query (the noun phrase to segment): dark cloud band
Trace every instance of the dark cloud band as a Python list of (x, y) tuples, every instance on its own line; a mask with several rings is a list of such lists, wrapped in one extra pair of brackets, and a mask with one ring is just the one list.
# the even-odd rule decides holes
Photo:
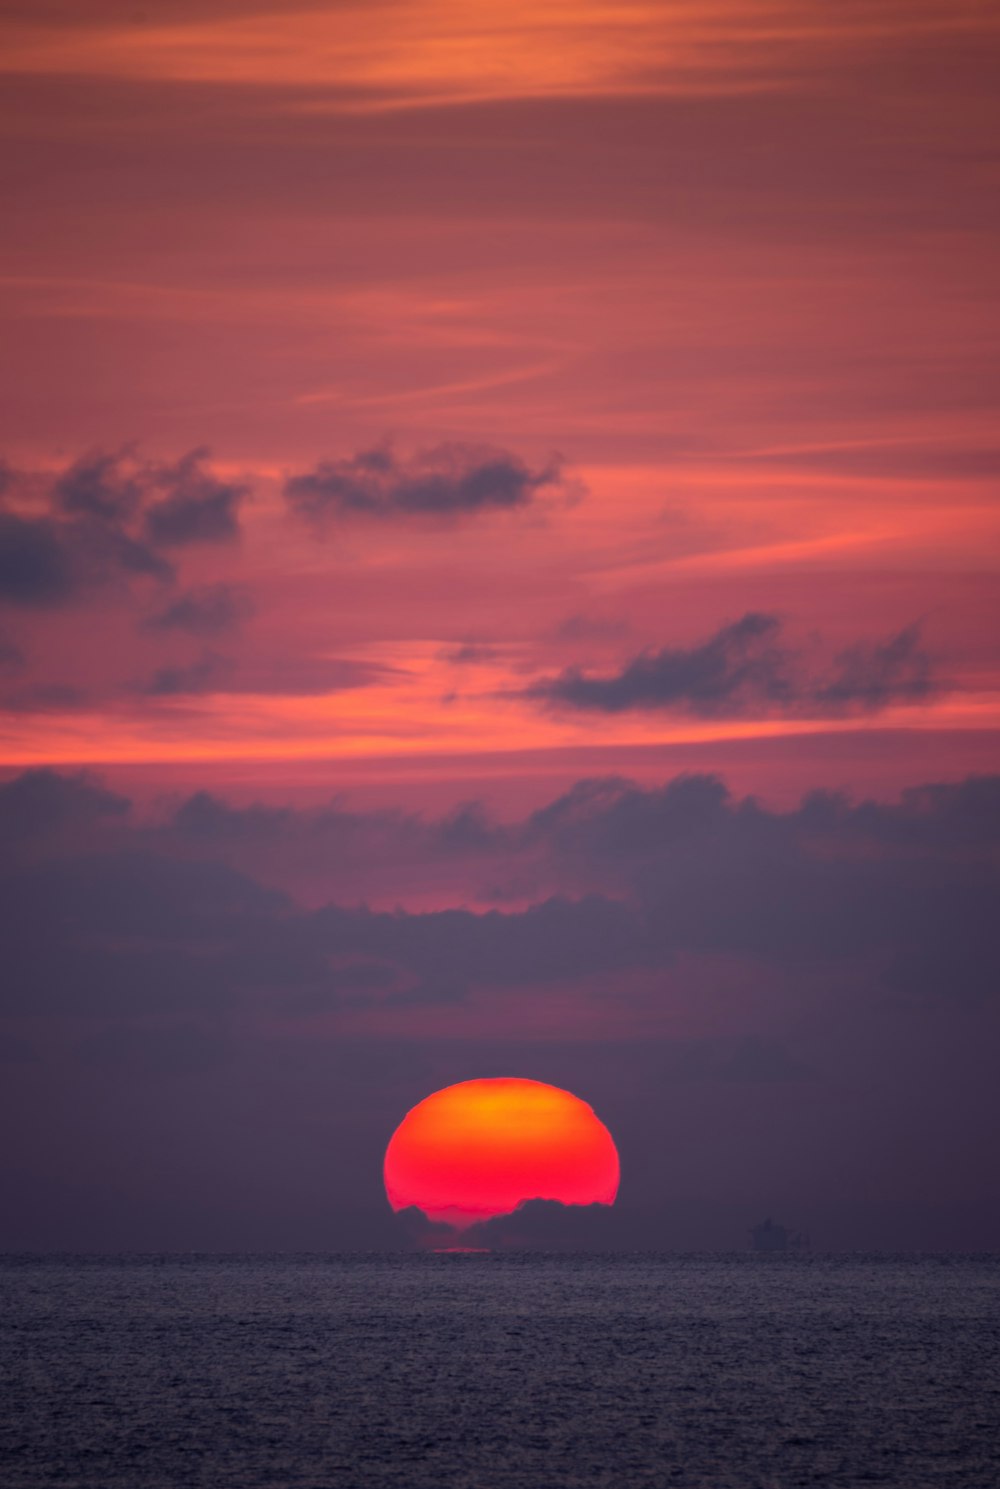
[(439, 446), (402, 461), (389, 446), (381, 446), (345, 459), (320, 462), (313, 470), (292, 477), (285, 483), (285, 496), (297, 514), (315, 520), (356, 517), (447, 520), (527, 507), (544, 489), (560, 487), (563, 478), (557, 461), (535, 470), (510, 452), (454, 443)]
[(922, 702), (938, 691), (930, 658), (922, 646), (919, 626), (911, 625), (885, 641), (859, 644), (837, 655), (832, 666), (817, 676), (809, 673), (801, 656), (781, 642), (782, 626), (777, 616), (749, 612), (738, 621), (724, 626), (706, 641), (688, 648), (674, 647), (639, 654), (615, 673), (595, 676), (573, 667), (526, 690), (524, 696), (558, 707), (603, 714), (674, 709), (702, 716), (804, 713), (823, 716), (875, 712), (893, 704)]

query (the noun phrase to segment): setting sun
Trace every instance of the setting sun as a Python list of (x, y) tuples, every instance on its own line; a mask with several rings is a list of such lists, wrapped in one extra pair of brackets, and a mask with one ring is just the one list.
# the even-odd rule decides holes
[(557, 1087), (527, 1079), (499, 1078), (473, 1080), (453, 1085), (424, 1099), (405, 1116), (388, 1145), (384, 1165), (385, 1191), (394, 1210), (417, 1207), (433, 1220), (464, 1226), (515, 1210), (519, 1204), (532, 1199), (556, 1200), (568, 1205), (613, 1204), (619, 1185), (619, 1157), (609, 1131), (585, 1102)]

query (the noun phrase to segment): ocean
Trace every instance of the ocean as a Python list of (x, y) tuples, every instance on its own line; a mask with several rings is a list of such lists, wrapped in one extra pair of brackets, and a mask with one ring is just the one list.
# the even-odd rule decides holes
[(129, 1256), (6, 1257), (0, 1260), (0, 1478), (3, 1489), (252, 1489), (266, 1486), (353, 1489), (635, 1489), (639, 1486), (682, 1486), (686, 1489), (794, 1489), (798, 1486), (993, 1489), (1000, 1484), (1000, 1258), (980, 1256), (662, 1255), (490, 1255)]

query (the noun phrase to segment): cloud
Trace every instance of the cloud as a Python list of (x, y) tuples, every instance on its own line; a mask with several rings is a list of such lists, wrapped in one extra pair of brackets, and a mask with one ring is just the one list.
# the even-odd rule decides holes
[(56, 505), (69, 514), (119, 524), (129, 519), (143, 501), (146, 491), (146, 473), (135, 459), (132, 450), (126, 449), (116, 452), (91, 451), (70, 465), (54, 483), (53, 492)]
[(477, 665), (496, 660), (501, 654), (497, 648), (488, 644), (479, 642), (466, 642), (457, 646), (444, 649), (439, 653), (441, 660), (453, 666)]
[(938, 690), (933, 674), (930, 656), (922, 647), (919, 626), (911, 625), (883, 643), (860, 643), (838, 655), (835, 673), (814, 688), (813, 698), (822, 711), (835, 713), (852, 712), (875, 712), (894, 703), (916, 703), (933, 696)]
[(306, 811), (258, 803), (238, 808), (207, 791), (198, 791), (179, 805), (171, 822), (173, 831), (217, 845), (236, 841), (246, 848), (256, 841), (271, 848), (280, 842), (321, 842), (326, 850), (354, 856), (372, 843), (380, 855), (397, 855), (409, 848), (424, 859), (432, 850), (467, 855), (480, 850), (495, 851), (500, 844), (510, 842), (506, 832), (491, 822), (478, 804), (467, 804), (434, 821), (393, 808), (358, 812), (337, 801)]
[[(275, 843), (303, 813), (222, 814), (205, 797), (195, 797), (176, 814), (183, 831), (131, 824), (123, 801), (87, 779), (34, 771), (0, 787), (0, 896), (7, 1007), (22, 1011), (169, 1013), (179, 1009), (272, 1007), (297, 1018), (319, 1008), (411, 1009), (464, 1003), (475, 993), (576, 988), (581, 995), (627, 1001), (633, 978), (656, 1000), (664, 973), (730, 958), (770, 979), (783, 968), (809, 978), (822, 968), (869, 998), (968, 1003), (994, 998), (1000, 983), (1000, 931), (997, 920), (1000, 777), (925, 788), (892, 804), (858, 803), (820, 792), (786, 813), (731, 799), (720, 781), (683, 777), (653, 791), (625, 782), (587, 783), (491, 839), (495, 865), (542, 861), (553, 891), (512, 912), (450, 908), (419, 912), (330, 903), (311, 910), (254, 878), (252, 836)], [(780, 1042), (740, 1038), (675, 1049), (664, 1077), (767, 1082), (797, 1078), (802, 1070)], [(341, 842), (349, 883), (353, 845)], [(392, 839), (382, 836), (383, 859), (391, 859)]]
[(454, 1252), (503, 1250), (558, 1251), (614, 1250), (622, 1234), (621, 1213), (617, 1207), (603, 1204), (568, 1205), (556, 1200), (534, 1198), (522, 1202), (513, 1212), (461, 1228), (430, 1219), (415, 1205), (396, 1212), (393, 1218), (395, 1231), (406, 1236), (411, 1245), (422, 1251)]
[(775, 644), (782, 626), (774, 616), (750, 612), (737, 622), (724, 626), (706, 642), (691, 648), (665, 648), (658, 652), (640, 654), (616, 674), (605, 677), (591, 677), (572, 667), (557, 677), (527, 690), (527, 695), (573, 708), (610, 713), (641, 709), (683, 707), (700, 714), (742, 711), (748, 706), (787, 701), (791, 692), (788, 653)]
[(374, 448), (340, 461), (323, 461), (311, 471), (291, 477), (285, 484), (285, 496), (295, 512), (314, 521), (351, 517), (451, 519), (528, 507), (543, 489), (560, 487), (563, 479), (558, 461), (534, 470), (513, 454), (488, 447), (450, 443), (417, 454), (408, 461), (401, 461), (388, 445)]
[[(517, 904), (522, 909), (494, 917), (467, 909), (443, 910), (427, 919), (373, 915), (353, 923), (345, 953), (410, 970), (397, 989), (531, 983), (576, 976), (612, 983), (616, 972), (674, 968), (678, 958), (748, 958), (759, 967), (841, 967), (872, 989), (894, 987), (925, 998), (986, 996), (1000, 956), (986, 901), (997, 889), (993, 856), (1000, 841), (1000, 778), (981, 778), (904, 793), (899, 803), (853, 802), (835, 793), (813, 793), (791, 812), (770, 811), (751, 799), (733, 800), (721, 779), (684, 775), (656, 789), (612, 777), (585, 781), (518, 821), (498, 823), (474, 804), (434, 820), (397, 811), (358, 812), (338, 802), (308, 810), (259, 806), (234, 807), (204, 792), (187, 799), (160, 830), (158, 851), (219, 858), (314, 904), (376, 896), (384, 905), (433, 892), (440, 903)], [(944, 975), (950, 958), (959, 975)]]
[(198, 791), (184, 801), (175, 811), (172, 826), (183, 839), (219, 844), (228, 842), (243, 843), (260, 838), (273, 847), (288, 824), (301, 821), (301, 815), (287, 808), (258, 805), (235, 809), (207, 791)]
[(10, 641), (0, 634), (0, 667), (14, 671), (22, 668), (25, 662), (25, 657), (23, 652), (14, 642)]
[(881, 440), (797, 449), (765, 451), (757, 454), (741, 452), (739, 459), (741, 464), (830, 472), (840, 475), (888, 477), (901, 480), (954, 481), (995, 481), (1000, 472), (1000, 446), (985, 444), (934, 443), (926, 440), (910, 443), (891, 440)]
[(553, 899), (511, 915), (450, 910), (421, 915), (335, 906), (307, 912), (223, 862), (166, 857), (137, 832), (133, 840), (122, 834), (102, 850), (39, 857), (20, 853), (1, 874), (0, 940), (4, 956), (3, 1012), (141, 1016), (182, 1010), (269, 1007), (294, 1015), (311, 1008), (357, 1002), (359, 962), (384, 968), (368, 984), (376, 1007), (381, 994), (409, 1007), (465, 1000), (471, 987), (540, 985), (663, 960), (647, 927), (633, 909), (597, 898), (574, 901)]
[(91, 695), (84, 690), (72, 684), (55, 682), (16, 688), (0, 696), (0, 705), (4, 712), (29, 714), (62, 713), (86, 707), (91, 701)]
[[(160, 1013), (204, 1014), (251, 1002), (253, 993), (273, 978), (277, 987), (303, 981), (308, 948), (290, 944), (282, 957), (275, 959), (282, 942), (281, 911), (284, 900), (223, 865), (177, 861), (131, 847), (47, 856), (19, 864), (16, 874), (3, 874), (2, 940), (5, 971), (4, 1012), (140, 1019)], [(254, 924), (268, 929), (263, 935), (253, 931)]]
[(282, 24), (285, 12), (271, 5), (236, 6), (218, 1), (195, 8), (186, 0), (175, 0), (153, 29), (127, 25), (133, 13), (122, 3), (90, 5), (85, 18), (63, 0), (28, 6), (7, 6), (14, 19), (5, 51), (6, 70), (32, 75), (58, 73), (98, 79), (107, 92), (109, 78), (137, 83), (146, 93), (163, 84), (275, 89), (282, 100), (301, 92), (325, 111), (460, 106), (493, 101), (590, 99), (680, 92), (682, 96), (741, 94), (750, 82), (766, 93), (812, 77), (821, 63), (825, 75), (857, 54), (878, 59), (888, 43), (921, 42), (928, 34), (938, 51), (971, 34), (981, 51), (990, 41), (989, 8), (960, 3), (909, 4), (906, 31), (900, 36), (898, 6), (873, 0), (818, 13), (798, 0), (764, 6), (730, 1), (678, 16), (651, 2), (612, 12), (598, 0), (552, 0), (542, 12), (520, 0), (448, 10), (416, 8), (403, 19), (387, 0), (376, 0), (362, 8), (303, 8), (293, 30)]
[(938, 691), (929, 654), (921, 647), (919, 626), (911, 625), (883, 642), (858, 644), (840, 654), (828, 675), (811, 676), (803, 670), (802, 657), (780, 642), (782, 623), (773, 615), (752, 612), (721, 628), (705, 642), (689, 648), (669, 647), (639, 654), (615, 674), (592, 676), (574, 667), (525, 689), (523, 695), (558, 707), (611, 714), (633, 711), (679, 710), (705, 717), (756, 714), (799, 714), (829, 716), (874, 712), (894, 704), (920, 702)]
[(311, 927), (319, 940), (341, 952), (387, 960), (407, 970), (434, 992), (433, 1001), (438, 1001), (438, 988), (470, 987), (545, 984), (628, 968), (669, 965), (671, 952), (656, 928), (638, 908), (597, 895), (571, 899), (554, 896), (515, 913), (448, 909), (420, 914), (350, 910), (330, 905), (313, 913)]
[(86, 582), (101, 583), (116, 575), (128, 577), (132, 575), (148, 576), (166, 583), (174, 578), (174, 572), (170, 563), (139, 539), (119, 529), (111, 528), (103, 530), (98, 525), (78, 525), (71, 528), (67, 536), (75, 548), (78, 568)]
[(139, 685), (139, 691), (149, 697), (158, 698), (204, 694), (220, 690), (233, 664), (227, 659), (209, 652), (191, 663), (159, 667), (147, 681)]
[(574, 642), (595, 640), (602, 641), (619, 639), (630, 631), (630, 623), (624, 617), (607, 615), (576, 613), (568, 616), (553, 630), (554, 639)]
[(216, 584), (184, 591), (163, 608), (148, 618), (144, 628), (153, 631), (180, 631), (199, 637), (211, 637), (231, 630), (254, 613), (254, 605), (249, 595), (237, 586)]
[(0, 512), (0, 599), (21, 606), (41, 606), (61, 603), (74, 591), (76, 583), (71, 556), (59, 526), (50, 519), (24, 517), (12, 512)]
[[(206, 466), (206, 450), (194, 450), (170, 466), (141, 461), (129, 446), (114, 452), (90, 451), (53, 478), (4, 470), (4, 507), (0, 512), (0, 602), (23, 607), (58, 606), (81, 597), (91, 588), (144, 576), (166, 583), (174, 578), (174, 567), (160, 550), (233, 540), (239, 533), (238, 510), (249, 489), (243, 484), (223, 481)], [(186, 609), (180, 600), (172, 617), (169, 608), (162, 624), (220, 629), (227, 621), (224, 599), (217, 593), (191, 598)]]
[(622, 782), (584, 784), (553, 805), (535, 828), (565, 872), (591, 865), (581, 882), (622, 893), (656, 922), (665, 945), (690, 954), (746, 957), (763, 965), (842, 966), (856, 977), (867, 966), (876, 985), (926, 1000), (990, 998), (1000, 984), (1000, 932), (987, 905), (1000, 889), (995, 853), (1000, 841), (1000, 779), (991, 776), (904, 793), (898, 804), (852, 803), (839, 794), (816, 792), (791, 812), (771, 812), (750, 799), (734, 803), (718, 779), (680, 778), (653, 792)]
[(152, 483), (166, 493), (146, 508), (144, 516), (144, 530), (150, 542), (157, 546), (179, 547), (202, 543), (232, 542), (239, 534), (238, 509), (250, 490), (244, 483), (222, 481), (205, 467), (206, 449), (196, 449), (180, 459), (175, 465), (159, 468), (152, 475)]
[(152, 676), (136, 685), (136, 691), (147, 697), (156, 698), (192, 696), (213, 693), (288, 696), (316, 696), (371, 685), (391, 669), (351, 659), (306, 656), (290, 659), (286, 656), (261, 656), (256, 654), (240, 659), (207, 651), (193, 661), (157, 667)]
[(70, 775), (48, 768), (39, 768), (26, 771), (0, 785), (0, 838), (9, 852), (14, 845), (21, 843), (36, 844), (81, 828), (92, 828), (108, 818), (123, 819), (130, 812), (128, 799), (108, 790), (95, 778), (84, 773)]
[(462, 1244), (502, 1249), (589, 1250), (613, 1250), (620, 1231), (615, 1207), (602, 1204), (569, 1205), (553, 1200), (539, 1198), (525, 1201), (510, 1215), (500, 1216), (478, 1224), (460, 1233)]
[[(83, 457), (50, 483), (45, 494), (49, 511), (40, 512), (35, 508), (0, 510), (0, 600), (23, 607), (60, 606), (90, 589), (112, 581), (144, 576), (163, 581), (173, 578), (172, 566), (129, 525), (148, 485), (149, 471), (139, 467), (126, 451), (111, 455), (93, 454)], [(14, 486), (24, 485), (27, 479), (14, 477)]]
[(133, 519), (141, 518), (141, 531), (131, 538), (158, 547), (178, 547), (196, 543), (230, 541), (238, 535), (238, 509), (250, 489), (243, 483), (222, 481), (207, 465), (208, 449), (201, 447), (187, 453), (171, 465), (141, 460), (132, 446), (113, 451), (91, 450), (73, 463), (52, 483), (51, 498), (54, 511), (111, 528), (121, 536)]

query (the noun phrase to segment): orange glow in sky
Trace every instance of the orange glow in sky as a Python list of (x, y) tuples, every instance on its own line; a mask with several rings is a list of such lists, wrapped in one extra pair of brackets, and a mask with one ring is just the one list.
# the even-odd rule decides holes
[(536, 1198), (556, 1200), (568, 1205), (613, 1204), (619, 1185), (619, 1158), (612, 1136), (588, 1104), (563, 1089), (519, 1077), (464, 1081), (432, 1094), (411, 1110), (396, 1130), (386, 1152), (384, 1170), (386, 1193), (394, 1210), (416, 1206), (431, 1219), (461, 1226), (513, 1212), (521, 1203)]
[(493, 99), (650, 92), (668, 85), (718, 87), (719, 66), (751, 74), (777, 53), (817, 40), (827, 43), (873, 30), (870, 25), (818, 18), (799, 0), (699, 0), (663, 5), (660, 0), (530, 0), (419, 0), (367, 0), (361, 4), (236, 8), (235, 13), (179, 18), (151, 23), (145, 18), (87, 16), (83, 23), (59, 28), (22, 22), (9, 28), (0, 70), (264, 87), (327, 88), (326, 107), (350, 109)]

